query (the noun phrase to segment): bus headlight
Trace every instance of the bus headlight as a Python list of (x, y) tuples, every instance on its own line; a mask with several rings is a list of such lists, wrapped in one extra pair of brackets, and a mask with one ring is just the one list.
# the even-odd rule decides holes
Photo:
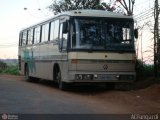
[(83, 76), (79, 74), (76, 74), (75, 76), (76, 80), (82, 80), (83, 78)]
[(76, 80), (93, 80), (93, 75), (89, 74), (76, 74), (75, 77)]
[(118, 75), (116, 75), (116, 77), (118, 80), (120, 76)]
[(98, 76), (97, 74), (94, 74), (94, 77), (95, 79), (99, 77)]

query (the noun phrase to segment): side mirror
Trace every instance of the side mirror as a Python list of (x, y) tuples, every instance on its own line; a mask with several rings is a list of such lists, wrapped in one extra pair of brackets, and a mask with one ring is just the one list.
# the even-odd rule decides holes
[(138, 38), (138, 29), (135, 29), (134, 31), (134, 35), (137, 40)]
[(63, 28), (62, 32), (64, 33), (68, 33), (68, 21), (64, 22), (63, 23)]

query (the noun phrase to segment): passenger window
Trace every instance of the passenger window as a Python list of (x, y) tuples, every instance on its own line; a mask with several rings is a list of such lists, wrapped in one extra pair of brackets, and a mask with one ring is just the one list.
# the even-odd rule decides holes
[(31, 45), (33, 42), (32, 43), (33, 39), (33, 29), (29, 29), (31, 30), (28, 30), (28, 45)]
[(22, 36), (23, 32), (22, 31), (19, 35), (19, 46), (22, 46)]
[(59, 30), (59, 20), (57, 20), (55, 21), (54, 34), (54, 40), (58, 40)]
[(25, 46), (27, 41), (27, 31), (25, 31), (23, 32), (22, 41), (22, 46)]
[(40, 26), (39, 26), (35, 28), (34, 37), (34, 44), (41, 42), (40, 41)]
[(55, 21), (51, 22), (50, 35), (50, 41), (53, 41), (54, 39), (54, 30), (55, 22), (53, 22)]
[(48, 24), (42, 25), (42, 35), (41, 42), (43, 42), (48, 41), (48, 37), (49, 33), (48, 35), (49, 31), (49, 22)]

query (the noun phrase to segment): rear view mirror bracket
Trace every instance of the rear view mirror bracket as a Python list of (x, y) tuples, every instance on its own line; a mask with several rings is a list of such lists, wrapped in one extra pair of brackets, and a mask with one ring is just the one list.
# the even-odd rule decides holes
[(134, 36), (137, 40), (138, 38), (138, 29), (136, 29), (138, 28), (134, 29)]

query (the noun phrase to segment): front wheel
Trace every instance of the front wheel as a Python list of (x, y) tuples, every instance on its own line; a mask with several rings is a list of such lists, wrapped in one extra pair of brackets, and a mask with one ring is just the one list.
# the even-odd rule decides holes
[(61, 81), (57, 84), (59, 84), (59, 88), (62, 90), (67, 90), (67, 83), (66, 83), (62, 81)]
[(57, 69), (56, 72), (56, 79), (58, 82), (58, 87), (62, 90), (66, 90), (67, 88), (67, 84), (66, 83), (62, 81), (61, 76), (61, 74), (60, 69)]

